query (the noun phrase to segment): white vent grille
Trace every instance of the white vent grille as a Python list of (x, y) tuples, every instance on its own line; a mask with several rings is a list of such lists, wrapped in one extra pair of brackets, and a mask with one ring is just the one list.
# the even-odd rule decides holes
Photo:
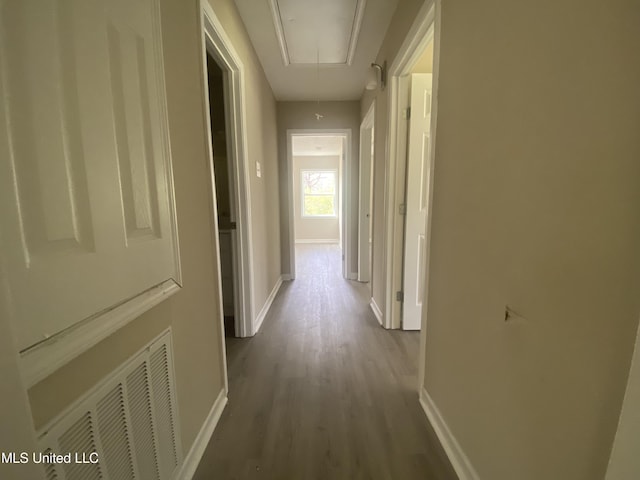
[(175, 399), (171, 334), (170, 329), (118, 369), (59, 417), (40, 435), (41, 450), (47, 454), (71, 455), (71, 463), (54, 463), (45, 465), (46, 480), (170, 480), (183, 459), (179, 443)]
[[(45, 465), (45, 469), (46, 479), (49, 480), (58, 480), (59, 478), (57, 474), (54, 466), (50, 464)], [(50, 449), (47, 449), (44, 453), (48, 455), (52, 453)]]

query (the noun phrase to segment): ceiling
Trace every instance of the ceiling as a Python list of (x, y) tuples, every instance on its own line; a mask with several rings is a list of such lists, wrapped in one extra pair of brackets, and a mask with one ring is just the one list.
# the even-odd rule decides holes
[(364, 89), (370, 65), (375, 59), (397, 4), (396, 0), (234, 0), (277, 100), (356, 100), (360, 98)]
[(292, 155), (297, 156), (318, 156), (341, 155), (344, 136), (334, 136), (300, 135), (292, 135)]

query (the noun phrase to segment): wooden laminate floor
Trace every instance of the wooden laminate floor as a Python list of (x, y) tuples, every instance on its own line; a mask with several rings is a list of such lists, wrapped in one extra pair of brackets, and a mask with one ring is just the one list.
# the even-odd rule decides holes
[(368, 308), (368, 285), (344, 280), (340, 273), (340, 250), (334, 245), (297, 245), (297, 279), (283, 284), (259, 333), (251, 339), (227, 339), (229, 378), (229, 402), (220, 420), (196, 473), (195, 480), (269, 479), (288, 480), (379, 479), (408, 480), (457, 479), (419, 404), (417, 389), (418, 332), (384, 331)]

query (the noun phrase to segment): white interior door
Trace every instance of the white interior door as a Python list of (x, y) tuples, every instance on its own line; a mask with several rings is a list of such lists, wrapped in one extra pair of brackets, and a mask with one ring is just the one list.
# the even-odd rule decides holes
[(638, 455), (640, 442), (640, 352), (639, 348), (640, 338), (640, 327), (638, 331), (628, 381), (627, 388), (624, 400), (619, 423), (612, 451), (606, 476), (606, 480), (620, 480), (640, 478), (640, 456)]
[(362, 123), (360, 130), (360, 160), (359, 183), (359, 218), (358, 241), (359, 245), (358, 250), (358, 280), (361, 282), (369, 282), (371, 273), (370, 253), (371, 245), (370, 241), (371, 237), (370, 233), (371, 229), (371, 180), (373, 153), (374, 144), (373, 141), (374, 137), (373, 118), (373, 105)]
[(18, 348), (22, 351), (162, 284), (179, 278), (173, 218), (159, 9), (157, 0), (130, 2), (126, 0), (89, 2), (78, 0), (60, 0), (44, 2), (7, 2), (0, 19), (0, 95), (3, 99), (0, 115), (0, 221), (3, 253), (6, 261)]
[(410, 101), (411, 111), (409, 123), (409, 139), (407, 159), (406, 218), (405, 229), (403, 286), (404, 296), (402, 320), (402, 329), (407, 330), (420, 330), (422, 306), (425, 287), (426, 221), (429, 195), (430, 151), (431, 139), (430, 134), (431, 112), (432, 74), (412, 74), (411, 79), (411, 90)]

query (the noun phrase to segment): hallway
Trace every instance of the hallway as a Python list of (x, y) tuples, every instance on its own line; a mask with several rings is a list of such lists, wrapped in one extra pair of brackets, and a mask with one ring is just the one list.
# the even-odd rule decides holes
[(258, 478), (267, 479), (451, 479), (456, 478), (418, 402), (417, 385), (418, 333), (384, 330), (377, 323), (367, 304), (368, 290), (365, 284), (346, 281), (340, 275), (340, 249), (334, 245), (298, 245), (296, 249), (298, 279), (283, 285), (259, 333), (250, 339), (227, 339), (229, 378), (229, 401), (195, 476), (197, 480)]

